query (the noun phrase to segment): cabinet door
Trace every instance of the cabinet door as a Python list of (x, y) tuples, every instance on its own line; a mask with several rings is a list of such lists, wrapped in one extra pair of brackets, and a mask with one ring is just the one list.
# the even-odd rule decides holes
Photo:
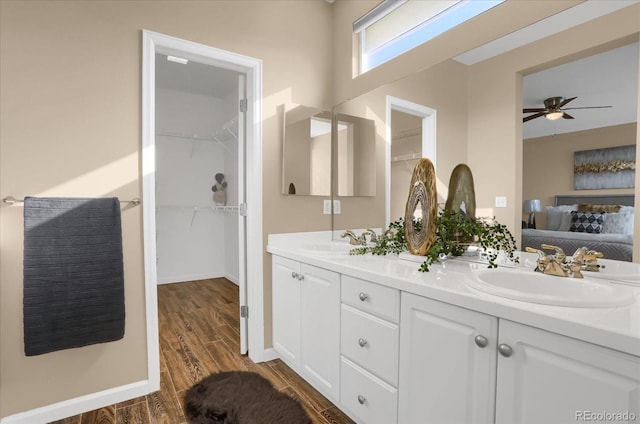
[(399, 402), (399, 424), (458, 423), (463, 424), (476, 423), (492, 423), (494, 419), (497, 325), (497, 318), (459, 307), (402, 292), (401, 299)]
[(296, 368), (300, 367), (300, 297), (302, 281), (297, 278), (300, 273), (300, 264), (295, 261), (277, 256), (273, 256), (272, 287), (273, 346), (283, 360), (290, 365)]
[(498, 367), (496, 413), (496, 424), (531, 423), (565, 423), (585, 421), (614, 422), (631, 422), (640, 418), (640, 358), (617, 351), (509, 321), (500, 320), (500, 353), (508, 346), (512, 352), (509, 357), (498, 354)]
[(302, 371), (313, 385), (326, 396), (335, 401), (339, 398), (339, 385), (340, 353), (339, 349), (340, 313), (340, 279), (339, 274), (324, 269), (302, 264), (301, 269), (304, 279), (301, 286), (302, 290), (300, 303), (301, 311), (301, 349)]

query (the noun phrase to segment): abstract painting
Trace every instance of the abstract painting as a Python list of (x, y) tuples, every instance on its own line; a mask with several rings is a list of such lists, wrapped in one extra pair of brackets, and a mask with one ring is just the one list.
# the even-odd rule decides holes
[(626, 145), (617, 147), (597, 149), (574, 152), (574, 190), (592, 189), (631, 188), (635, 188), (635, 171), (636, 145)]

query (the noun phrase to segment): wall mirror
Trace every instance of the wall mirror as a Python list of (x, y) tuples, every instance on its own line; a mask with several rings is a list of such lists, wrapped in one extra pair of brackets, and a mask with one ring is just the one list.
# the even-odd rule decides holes
[[(398, 178), (394, 183), (395, 168), (408, 176), (417, 157), (431, 157), (424, 145), (417, 141), (425, 131), (431, 131), (430, 125), (421, 125), (415, 116), (406, 116), (403, 110), (388, 109), (389, 97), (400, 99), (437, 110), (437, 148), (433, 148), (436, 166), (438, 203), (446, 202), (448, 180), (454, 167), (460, 163), (472, 163), (476, 158), (470, 156), (468, 126), (460, 117), (469, 106), (452, 100), (467, 98), (468, 69), (465, 65), (449, 60), (391, 83), (386, 84), (336, 106), (337, 113), (346, 113), (376, 119), (376, 158), (379, 173), (386, 168), (388, 160), (393, 173), (389, 172), (378, 183), (375, 198), (369, 203), (351, 201), (342, 207), (342, 214), (334, 216), (334, 229), (377, 227), (384, 227), (401, 216), (407, 198), (408, 184)], [(612, 85), (607, 76), (612, 70), (596, 72), (601, 77), (585, 81), (584, 89), (576, 87), (570, 94), (566, 92), (572, 82), (567, 80), (565, 71), (558, 77), (540, 83), (549, 93), (542, 93), (540, 89), (534, 90), (541, 101), (555, 95), (578, 96), (574, 103), (578, 108), (613, 104), (614, 108), (570, 110), (575, 119), (552, 121), (542, 117), (522, 125), (522, 131), (528, 131), (527, 124), (546, 124), (552, 126), (550, 135), (524, 135), (523, 151), (517, 160), (523, 160), (522, 176), (513, 174), (514, 181), (522, 177), (522, 199), (542, 199), (544, 204), (551, 205), (555, 195), (577, 194), (573, 185), (574, 151), (606, 148), (615, 145), (635, 144), (637, 132), (637, 104), (615, 107), (616, 103), (627, 97), (638, 100), (637, 81), (638, 43), (621, 46), (625, 61), (609, 59), (606, 63), (630, 63), (636, 66), (621, 66), (632, 76), (628, 80), (636, 83), (625, 88), (625, 96), (612, 90), (611, 99), (591, 99), (595, 91), (604, 84)], [(580, 121), (590, 123), (614, 110), (627, 113), (635, 118), (619, 123), (611, 123), (588, 129), (596, 135), (587, 141), (585, 130), (573, 130), (567, 134), (560, 134), (560, 125), (576, 122), (580, 113)], [(631, 194), (639, 192), (637, 187), (625, 189), (580, 190), (579, 194)], [(477, 216), (491, 216), (502, 210), (490, 208), (491, 204), (484, 199)], [(496, 181), (481, 175), (474, 183), (484, 191)], [(563, 165), (567, 178), (547, 168), (557, 160), (564, 160)], [(574, 145), (564, 153), (565, 147), (559, 144), (564, 137), (573, 138)], [(545, 227), (545, 207), (536, 217), (541, 228)], [(532, 101), (523, 96), (521, 107), (535, 107)], [(386, 198), (391, 199), (391, 214), (385, 214)], [(352, 214), (344, 213), (351, 208), (367, 213)], [(521, 210), (519, 206), (514, 211), (518, 224)], [(579, 66), (580, 70), (589, 71), (593, 66)], [(513, 228), (514, 235), (520, 237), (519, 228)], [(566, 179), (567, 183), (560, 188), (559, 184)], [(554, 151), (553, 155), (540, 153)], [(385, 186), (390, 187), (388, 192), (383, 191)], [(529, 79), (525, 76), (523, 80), (527, 84)], [(595, 114), (591, 119), (587, 113)], [(508, 219), (498, 218), (504, 223)], [(618, 84), (622, 78), (615, 78)]]
[(332, 117), (330, 112), (307, 106), (299, 106), (284, 112), (283, 137), (283, 151), (282, 194), (299, 195), (330, 196), (331, 192), (331, 129)]
[(342, 197), (365, 196), (376, 196), (375, 125), (373, 120), (346, 114), (337, 114), (335, 122), (336, 127), (334, 147), (336, 153), (334, 162), (331, 161), (332, 149), (332, 113), (308, 106), (297, 106), (285, 112), (283, 134), (283, 154), (282, 193), (292, 195), (331, 196), (331, 176), (332, 164), (335, 163), (335, 177), (336, 184), (334, 193)]

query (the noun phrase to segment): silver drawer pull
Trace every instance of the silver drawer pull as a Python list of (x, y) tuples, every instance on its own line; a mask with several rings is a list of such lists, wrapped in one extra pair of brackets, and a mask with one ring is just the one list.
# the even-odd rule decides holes
[(368, 343), (368, 341), (362, 338), (359, 338), (358, 342), (361, 347), (365, 347)]
[(481, 335), (477, 335), (474, 340), (475, 340), (476, 345), (481, 348), (483, 348), (487, 346), (488, 345), (488, 341), (487, 338)]
[(513, 352), (513, 350), (509, 345), (505, 344), (501, 344), (498, 346), (498, 350), (500, 354), (504, 357), (508, 357), (512, 356)]
[(366, 398), (364, 396), (360, 395), (358, 395), (358, 402), (362, 405), (364, 405), (366, 401)]
[(366, 293), (360, 292), (359, 295), (359, 299), (364, 302), (365, 301), (368, 299), (368, 295)]

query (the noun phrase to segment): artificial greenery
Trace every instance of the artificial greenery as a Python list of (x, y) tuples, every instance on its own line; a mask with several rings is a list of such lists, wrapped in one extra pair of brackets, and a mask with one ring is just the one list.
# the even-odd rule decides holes
[[(506, 226), (498, 223), (493, 219), (475, 219), (467, 216), (460, 211), (444, 210), (438, 216), (436, 222), (436, 241), (427, 254), (424, 261), (419, 270), (427, 273), (431, 264), (449, 256), (461, 256), (471, 244), (481, 249), (481, 255), (488, 260), (488, 268), (497, 268), (498, 251), (504, 251), (510, 261), (518, 263), (518, 259), (514, 253), (517, 248), (515, 239)], [(388, 230), (378, 240), (374, 246), (361, 247), (353, 249), (350, 253), (360, 255), (367, 253), (378, 255), (384, 255), (390, 253), (398, 253), (408, 250), (404, 228), (405, 222), (401, 219), (391, 223)], [(418, 221), (413, 224), (418, 226), (422, 223)]]

